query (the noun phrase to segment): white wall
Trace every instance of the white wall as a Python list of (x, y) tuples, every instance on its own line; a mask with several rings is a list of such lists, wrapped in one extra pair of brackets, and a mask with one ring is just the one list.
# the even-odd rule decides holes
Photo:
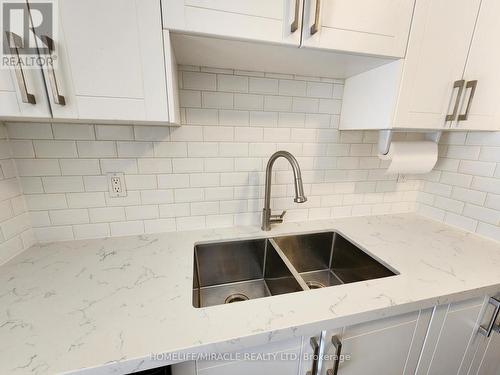
[(7, 133), (5, 127), (0, 122), (0, 265), (13, 256), (32, 245), (35, 241), (30, 226), (29, 214), (27, 212), (24, 198), (21, 192), (14, 163), (11, 157), (11, 152), (7, 138)]
[[(265, 163), (271, 154), (280, 149), (288, 150), (297, 156), (302, 169), (308, 203), (294, 204), (291, 172), (285, 162), (277, 162), (272, 205), (276, 211), (287, 209), (286, 220), (301, 220), (414, 211), (420, 181), (397, 182), (394, 177), (384, 176), (384, 166), (376, 155), (377, 132), (337, 131), (344, 81), (327, 79), (191, 67), (182, 67), (180, 73), (182, 114), (184, 125), (178, 128), (170, 127), (19, 123), (7, 124), (11, 144), (37, 238), (41, 241), (87, 238), (238, 225), (259, 224), (262, 205)], [(105, 172), (125, 172), (128, 198), (109, 198)]]
[(440, 159), (434, 171), (426, 176), (418, 197), (418, 212), (422, 214), (444, 222), (500, 241), (500, 132), (458, 132), (445, 134), (440, 144)]

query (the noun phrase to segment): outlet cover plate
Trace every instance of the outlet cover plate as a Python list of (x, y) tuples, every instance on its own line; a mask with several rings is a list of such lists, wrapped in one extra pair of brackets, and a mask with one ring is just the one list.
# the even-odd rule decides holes
[(107, 176), (109, 196), (112, 198), (125, 197), (127, 196), (127, 192), (126, 188), (125, 183), (124, 173), (120, 172), (110, 172), (105, 175)]

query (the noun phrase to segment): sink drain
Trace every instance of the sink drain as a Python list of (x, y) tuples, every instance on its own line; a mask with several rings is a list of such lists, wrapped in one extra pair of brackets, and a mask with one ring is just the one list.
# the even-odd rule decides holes
[(239, 293), (235, 293), (235, 294), (230, 295), (226, 298), (224, 303), (227, 304), (231, 303), (244, 301), (249, 300), (248, 296)]
[(324, 288), (325, 286), (325, 285), (319, 282), (315, 281), (309, 281), (305, 284), (311, 289), (315, 289)]

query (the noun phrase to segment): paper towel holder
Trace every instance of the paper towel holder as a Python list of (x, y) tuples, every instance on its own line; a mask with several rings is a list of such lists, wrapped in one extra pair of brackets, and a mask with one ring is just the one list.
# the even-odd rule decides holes
[[(378, 151), (379, 155), (387, 155), (389, 151), (390, 145), (392, 141), (393, 135), (396, 130), (389, 129), (391, 130), (379, 130), (378, 147)], [(442, 134), (442, 131), (425, 132), (424, 130), (426, 140), (432, 141), (438, 143)], [(401, 130), (398, 132), (409, 132), (406, 130)]]

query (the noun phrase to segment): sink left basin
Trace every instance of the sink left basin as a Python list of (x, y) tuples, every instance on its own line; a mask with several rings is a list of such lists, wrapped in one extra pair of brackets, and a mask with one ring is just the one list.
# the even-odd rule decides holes
[(268, 239), (254, 239), (250, 240), (199, 244), (194, 247), (193, 307), (204, 307), (242, 301), (287, 293), (297, 292), (303, 290), (273, 246)]

